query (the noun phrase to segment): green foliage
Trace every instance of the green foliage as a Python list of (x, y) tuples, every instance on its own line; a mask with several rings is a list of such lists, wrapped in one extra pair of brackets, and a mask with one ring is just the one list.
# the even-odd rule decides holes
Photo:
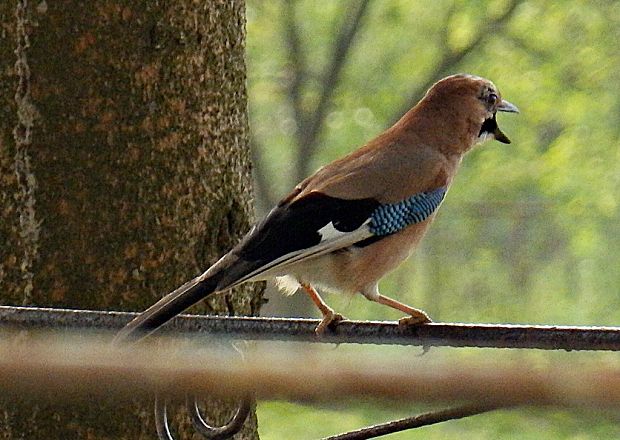
[[(600, 414), (588, 413), (577, 416), (573, 413), (541, 409), (525, 409), (500, 411), (475, 416), (465, 419), (393, 434), (383, 437), (387, 440), (438, 440), (467, 438), (479, 440), (515, 439), (523, 440), (560, 439), (580, 440), (593, 439), (616, 439), (620, 435), (620, 431), (610, 418), (601, 420)], [(349, 430), (355, 430), (368, 424), (381, 423), (437, 409), (433, 407), (390, 408), (376, 405), (355, 403), (338, 407), (310, 407), (299, 404), (269, 401), (259, 405), (259, 434), (262, 439), (317, 439)]]
[[(426, 85), (449, 73), (470, 72), (492, 79), (506, 98), (520, 107), (521, 115), (500, 115), (499, 123), (513, 144), (488, 143), (469, 154), (424, 244), (409, 261), (382, 283), (382, 292), (424, 309), (437, 320), (612, 325), (620, 323), (620, 207), (620, 2), (571, 0), (560, 2), (519, 1), (511, 11), (512, 1), (399, 1), (372, 2), (351, 49), (335, 90), (313, 154), (304, 158), (315, 168), (350, 151), (376, 135), (396, 119), (412, 98), (420, 98)], [(295, 75), (288, 52), (282, 17), (283, 2), (248, 1), (248, 55), (251, 129), (263, 158), (257, 170), (267, 176), (270, 187), (260, 189), (282, 197), (297, 181), (290, 164), (296, 160), (296, 121), (288, 88)], [(568, 414), (530, 411), (478, 417), (392, 438), (556, 438), (560, 439), (613, 438), (608, 432), (599, 430), (597, 419), (571, 421)], [(316, 105), (324, 85), (322, 75), (330, 60), (332, 47), (353, 2), (297, 1), (295, 12), (306, 67), (300, 99), (302, 108), (309, 111)], [(308, 439), (397, 416), (394, 412), (359, 406), (329, 411), (268, 402), (259, 407), (264, 438), (297, 438), (316, 420), (325, 430), (308, 433)], [(353, 318), (395, 319), (394, 312), (362, 300), (332, 297), (327, 300)], [(443, 71), (436, 66), (444, 60), (456, 60)], [(284, 423), (292, 428), (289, 435), (282, 431)], [(494, 23), (508, 11), (506, 19)]]

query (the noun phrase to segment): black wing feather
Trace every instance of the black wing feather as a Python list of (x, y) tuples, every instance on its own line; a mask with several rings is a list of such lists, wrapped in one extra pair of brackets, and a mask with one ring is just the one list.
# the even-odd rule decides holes
[(256, 262), (258, 267), (289, 253), (312, 247), (320, 243), (322, 239), (319, 230), (331, 222), (336, 230), (343, 232), (353, 231), (361, 226), (370, 216), (373, 211), (380, 205), (378, 201), (371, 199), (346, 200), (332, 197), (319, 193), (314, 193), (288, 204), (273, 209), (263, 221), (249, 234), (242, 241), (235, 252), (242, 260)]

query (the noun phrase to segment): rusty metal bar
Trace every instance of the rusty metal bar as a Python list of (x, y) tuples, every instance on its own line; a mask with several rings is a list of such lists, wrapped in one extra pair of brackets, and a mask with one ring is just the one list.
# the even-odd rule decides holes
[(243, 361), (235, 350), (221, 348), (198, 340), (171, 338), (153, 338), (134, 345), (116, 346), (110, 344), (110, 338), (82, 334), (75, 336), (42, 333), (29, 336), (7, 332), (0, 337), (0, 394), (5, 398), (65, 401), (114, 396), (116, 400), (150, 399), (156, 394), (181, 403), (187, 395), (236, 398), (251, 393), (259, 399), (289, 399), (295, 401), (333, 402), (375, 398), (386, 404), (400, 405), (414, 402), (447, 403), (466, 402), (502, 406), (533, 405), (617, 411), (620, 406), (620, 367), (594, 360), (579, 363), (579, 368), (567, 368), (565, 361), (541, 364), (523, 359), (512, 361), (490, 358), (477, 361), (458, 361), (454, 358), (412, 356), (410, 352), (386, 356), (343, 350), (330, 350), (323, 347), (286, 347), (270, 344), (256, 344), (246, 350)]
[[(573, 350), (603, 350), (620, 351), (620, 327), (595, 327), (489, 324), (433, 323), (416, 327), (400, 327), (394, 322), (360, 321), (342, 321), (333, 331), (329, 331), (320, 337), (315, 336), (314, 330), (319, 321), (315, 319), (298, 319), (251, 317), (230, 317), (183, 315), (176, 318), (163, 328), (163, 332), (215, 336), (229, 339), (294, 341), (336, 343), (394, 344), (401, 345), (471, 347), (522, 348)], [(137, 313), (0, 306), (0, 328), (34, 329), (95, 330), (115, 331), (123, 327)]]

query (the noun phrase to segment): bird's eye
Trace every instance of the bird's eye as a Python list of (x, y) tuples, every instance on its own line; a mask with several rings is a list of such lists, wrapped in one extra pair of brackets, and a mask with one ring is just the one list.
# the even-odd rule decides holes
[(489, 105), (493, 105), (497, 102), (498, 98), (498, 96), (494, 93), (488, 94), (487, 101)]

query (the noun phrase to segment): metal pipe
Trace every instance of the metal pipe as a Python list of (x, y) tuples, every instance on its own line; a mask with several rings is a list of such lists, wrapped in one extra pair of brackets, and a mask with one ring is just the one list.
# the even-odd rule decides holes
[[(434, 323), (419, 326), (400, 327), (394, 322), (360, 321), (342, 321), (332, 330), (319, 337), (313, 331), (320, 320), (255, 317), (234, 317), (183, 315), (174, 319), (163, 328), (163, 332), (215, 336), (221, 338), (251, 340), (271, 340), (337, 343), (394, 344), (401, 345), (471, 347), (528, 348), (551, 350), (620, 350), (620, 327), (595, 327), (491, 324)], [(0, 327), (23, 329), (103, 330), (114, 331), (123, 327), (137, 313), (21, 307), (0, 306)]]
[(414, 402), (443, 403), (467, 402), (503, 406), (533, 405), (563, 407), (584, 407), (614, 410), (620, 409), (620, 367), (594, 359), (567, 366), (566, 360), (542, 364), (524, 359), (512, 360), (486, 357), (475, 362), (441, 357), (414, 357), (408, 350), (400, 354), (376, 355), (348, 350), (327, 350), (320, 347), (280, 347), (270, 344), (257, 344), (247, 350), (244, 362), (233, 350), (191, 339), (155, 338), (131, 345), (117, 346), (110, 344), (110, 338), (85, 335), (71, 336), (45, 333), (28, 337), (19, 332), (13, 336), (8, 332), (0, 340), (0, 394), (7, 399), (48, 399), (64, 401), (114, 396), (119, 401), (151, 398), (155, 394), (180, 403), (187, 395), (235, 398), (250, 393), (258, 399), (289, 399), (295, 401), (333, 402), (375, 398), (386, 404), (402, 405)]

